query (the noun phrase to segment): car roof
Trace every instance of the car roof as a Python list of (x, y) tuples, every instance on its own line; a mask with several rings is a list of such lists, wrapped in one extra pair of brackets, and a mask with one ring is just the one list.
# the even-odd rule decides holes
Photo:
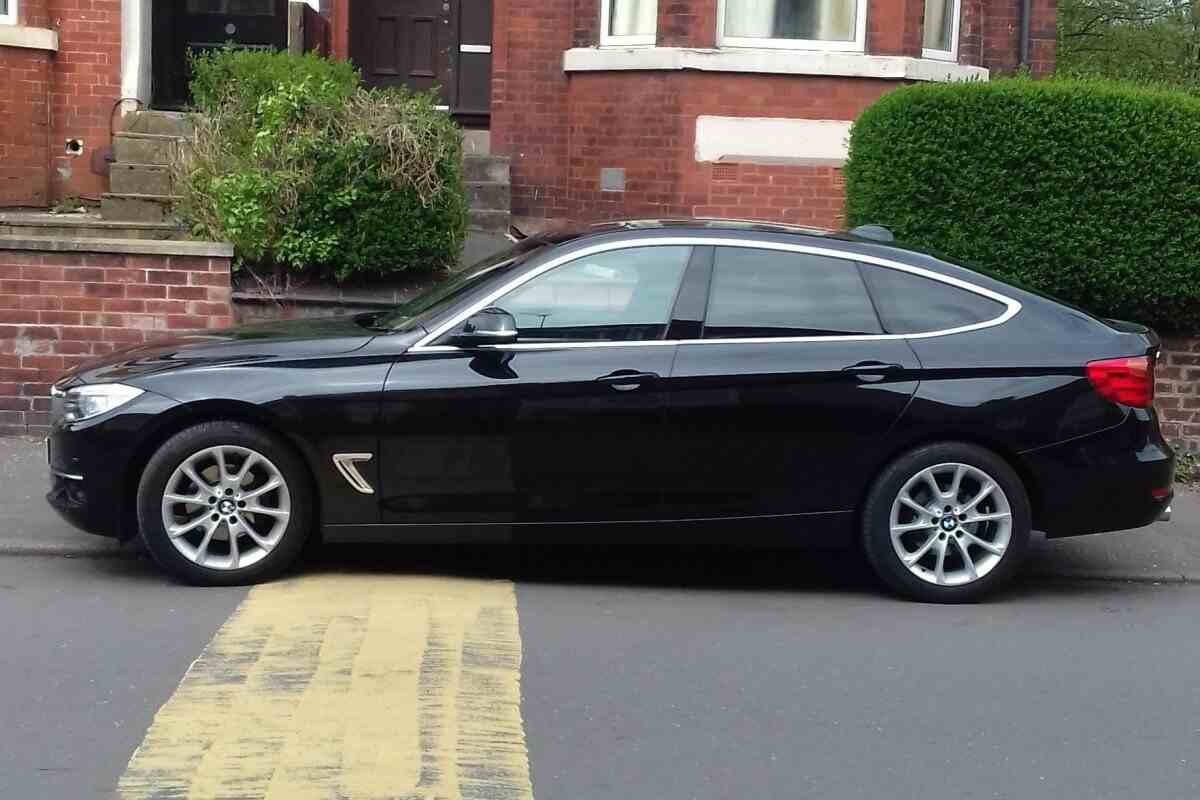
[[(630, 232), (675, 232), (692, 231), (769, 234), (817, 239), (826, 244), (837, 242), (873, 245), (884, 245), (897, 250), (909, 250), (894, 242), (884, 242), (874, 236), (857, 235), (863, 228), (845, 231), (758, 220), (723, 218), (664, 218), (616, 220), (547, 230), (527, 238), (556, 245), (575, 242), (593, 237)], [(884, 232), (890, 235), (882, 226), (867, 226)]]

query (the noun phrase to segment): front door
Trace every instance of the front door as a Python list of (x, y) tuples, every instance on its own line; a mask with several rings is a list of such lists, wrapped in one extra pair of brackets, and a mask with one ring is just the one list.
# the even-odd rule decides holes
[(439, 104), (466, 124), (485, 124), (490, 105), (492, 0), (356, 0), (351, 6), (350, 37), (351, 58), (360, 69), (365, 83), (373, 87), (403, 86), (417, 92), (437, 91)]
[(287, 0), (187, 0), (183, 2), (154, 3), (152, 13), (153, 35), (153, 105), (157, 108), (176, 108), (185, 106), (190, 102), (188, 52), (203, 52), (231, 43), (248, 48), (285, 49), (287, 45)]
[(491, 303), (516, 317), (520, 335), (517, 344), (473, 349), (441, 346), (427, 352), (410, 352), (394, 366), (385, 385), (381, 421), (382, 522), (391, 524), (580, 522), (650, 519), (659, 514), (663, 471), (672, 463), (663, 432), (666, 401), (663, 384), (671, 368), (676, 346), (664, 342), (672, 308), (691, 248), (664, 246), (621, 249), (582, 257), (537, 276)]

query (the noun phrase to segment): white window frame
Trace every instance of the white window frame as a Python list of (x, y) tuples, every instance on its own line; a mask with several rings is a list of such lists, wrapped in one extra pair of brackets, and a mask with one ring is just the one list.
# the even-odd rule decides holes
[[(921, 57), (929, 59), (957, 62), (958, 56), (961, 13), (961, 0), (951, 0), (952, 4), (951, 49), (947, 51), (923, 48)], [(924, 40), (924, 28), (922, 28), (922, 40)]]
[(856, 0), (855, 37), (850, 41), (836, 41), (727, 36), (725, 32), (726, 11), (729, 0), (718, 0), (717, 41), (719, 47), (734, 48), (751, 48), (845, 52), (865, 52), (866, 21), (868, 0)]
[(634, 35), (612, 35), (610, 31), (612, 3), (618, 0), (601, 0), (600, 21), (600, 47), (655, 46), (657, 37), (657, 15), (658, 7), (656, 1), (655, 6), (656, 11), (654, 29), (651, 33)]
[(21, 0), (8, 0), (8, 9), (7, 13), (0, 13), (0, 24), (5, 24), (14, 25), (18, 24), (18, 4)]

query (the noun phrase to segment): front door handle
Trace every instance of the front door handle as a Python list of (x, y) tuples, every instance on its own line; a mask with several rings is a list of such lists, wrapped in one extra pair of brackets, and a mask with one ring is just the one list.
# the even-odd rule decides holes
[(865, 361), (846, 367), (841, 371), (857, 376), (864, 381), (880, 381), (889, 375), (903, 370), (902, 365), (895, 363), (888, 363), (877, 361)]
[(619, 370), (608, 375), (595, 379), (600, 383), (607, 385), (618, 391), (630, 391), (638, 389), (642, 384), (651, 381), (656, 380), (660, 377), (657, 373), (639, 372), (631, 370)]

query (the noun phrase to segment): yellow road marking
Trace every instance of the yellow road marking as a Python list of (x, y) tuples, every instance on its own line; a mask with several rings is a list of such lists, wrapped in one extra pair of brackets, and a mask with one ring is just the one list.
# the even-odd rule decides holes
[(507, 581), (363, 574), (308, 576), (254, 588), (214, 638), (158, 714), (119, 782), (118, 795), (125, 800), (168, 798), (239, 800), (333, 800), (501, 798), (508, 800), (533, 800), (520, 706), (521, 649), (514, 590)]

